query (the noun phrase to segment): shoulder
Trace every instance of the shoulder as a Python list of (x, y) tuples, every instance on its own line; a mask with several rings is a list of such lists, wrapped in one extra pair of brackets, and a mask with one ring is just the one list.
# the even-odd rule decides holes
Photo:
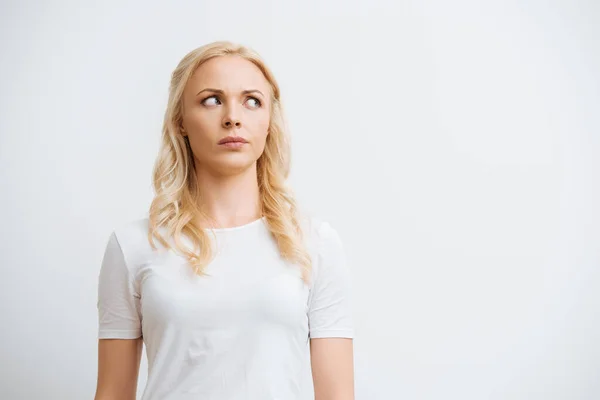
[(304, 220), (305, 228), (312, 260), (313, 274), (311, 285), (311, 290), (322, 291), (327, 287), (330, 288), (326, 290), (337, 290), (334, 288), (343, 286), (347, 280), (349, 275), (349, 271), (346, 254), (342, 240), (338, 231), (331, 223), (317, 216), (312, 216)]
[(126, 221), (116, 226), (113, 232), (114, 235), (122, 246), (129, 247), (140, 247), (143, 239), (147, 239), (148, 229), (149, 225), (148, 218), (141, 218), (134, 220)]
[(322, 264), (332, 264), (344, 263), (345, 257), (345, 252), (342, 240), (336, 228), (329, 222), (318, 216), (311, 215), (302, 217), (305, 238), (305, 242), (311, 255), (313, 262), (313, 267), (317, 273), (322, 268)]
[(335, 246), (341, 246), (342, 242), (338, 231), (327, 221), (317, 216), (309, 215), (311, 216), (303, 216), (302, 220), (304, 232), (310, 243), (320, 249), (324, 246), (326, 247)]
[(125, 221), (120, 224), (112, 231), (110, 240), (115, 241), (119, 245), (126, 263), (130, 266), (138, 265), (152, 256), (153, 250), (148, 239), (149, 223), (148, 218), (140, 218), (133, 220)]

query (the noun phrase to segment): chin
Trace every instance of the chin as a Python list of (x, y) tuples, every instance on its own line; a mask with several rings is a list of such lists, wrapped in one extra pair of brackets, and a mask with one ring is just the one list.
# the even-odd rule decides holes
[(255, 167), (256, 160), (254, 158), (250, 158), (246, 155), (238, 155), (241, 157), (226, 157), (218, 162), (215, 162), (211, 167), (211, 169), (218, 171), (223, 175), (232, 175), (241, 173), (251, 168)]

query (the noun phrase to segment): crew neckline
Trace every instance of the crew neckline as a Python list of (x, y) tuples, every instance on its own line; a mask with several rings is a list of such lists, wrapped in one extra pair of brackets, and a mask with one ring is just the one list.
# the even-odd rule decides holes
[(206, 231), (211, 231), (217, 233), (224, 232), (228, 232), (241, 230), (258, 224), (266, 219), (266, 217), (264, 216), (260, 218), (241, 225), (231, 227), (221, 228), (202, 228)]

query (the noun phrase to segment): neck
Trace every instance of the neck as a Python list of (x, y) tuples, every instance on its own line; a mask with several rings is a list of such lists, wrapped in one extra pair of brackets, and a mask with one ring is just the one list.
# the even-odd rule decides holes
[(256, 163), (253, 166), (237, 174), (229, 175), (219, 175), (205, 169), (197, 168), (196, 173), (200, 195), (199, 205), (206, 217), (200, 220), (201, 227), (224, 228), (239, 226), (260, 219), (261, 215), (260, 198), (257, 178)]

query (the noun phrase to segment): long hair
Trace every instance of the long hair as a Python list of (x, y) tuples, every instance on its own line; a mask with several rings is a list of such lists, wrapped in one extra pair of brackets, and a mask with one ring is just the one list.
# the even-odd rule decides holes
[[(294, 197), (286, 182), (290, 167), (290, 143), (280, 98), (280, 89), (272, 73), (258, 54), (250, 48), (226, 41), (217, 41), (190, 51), (180, 62), (171, 75), (168, 102), (164, 118), (160, 148), (153, 170), (153, 184), (155, 195), (150, 207), (148, 239), (152, 248), (156, 249), (154, 238), (167, 248), (172, 248), (186, 257), (196, 274), (203, 276), (205, 268), (213, 258), (213, 251), (209, 234), (198, 223), (198, 216), (209, 218), (202, 211), (197, 202), (201, 194), (198, 187), (193, 155), (189, 142), (181, 133), (182, 111), (182, 95), (189, 80), (199, 66), (214, 57), (233, 55), (240, 56), (253, 63), (261, 70), (270, 85), (271, 104), (269, 129), (263, 153), (257, 161), (257, 174), (261, 211), (283, 259), (301, 267), (304, 282), (308, 282), (312, 266), (311, 259), (304, 242), (302, 225)], [(187, 236), (193, 245), (191, 249), (183, 245), (181, 236)], [(172, 247), (166, 237), (174, 239)]]

